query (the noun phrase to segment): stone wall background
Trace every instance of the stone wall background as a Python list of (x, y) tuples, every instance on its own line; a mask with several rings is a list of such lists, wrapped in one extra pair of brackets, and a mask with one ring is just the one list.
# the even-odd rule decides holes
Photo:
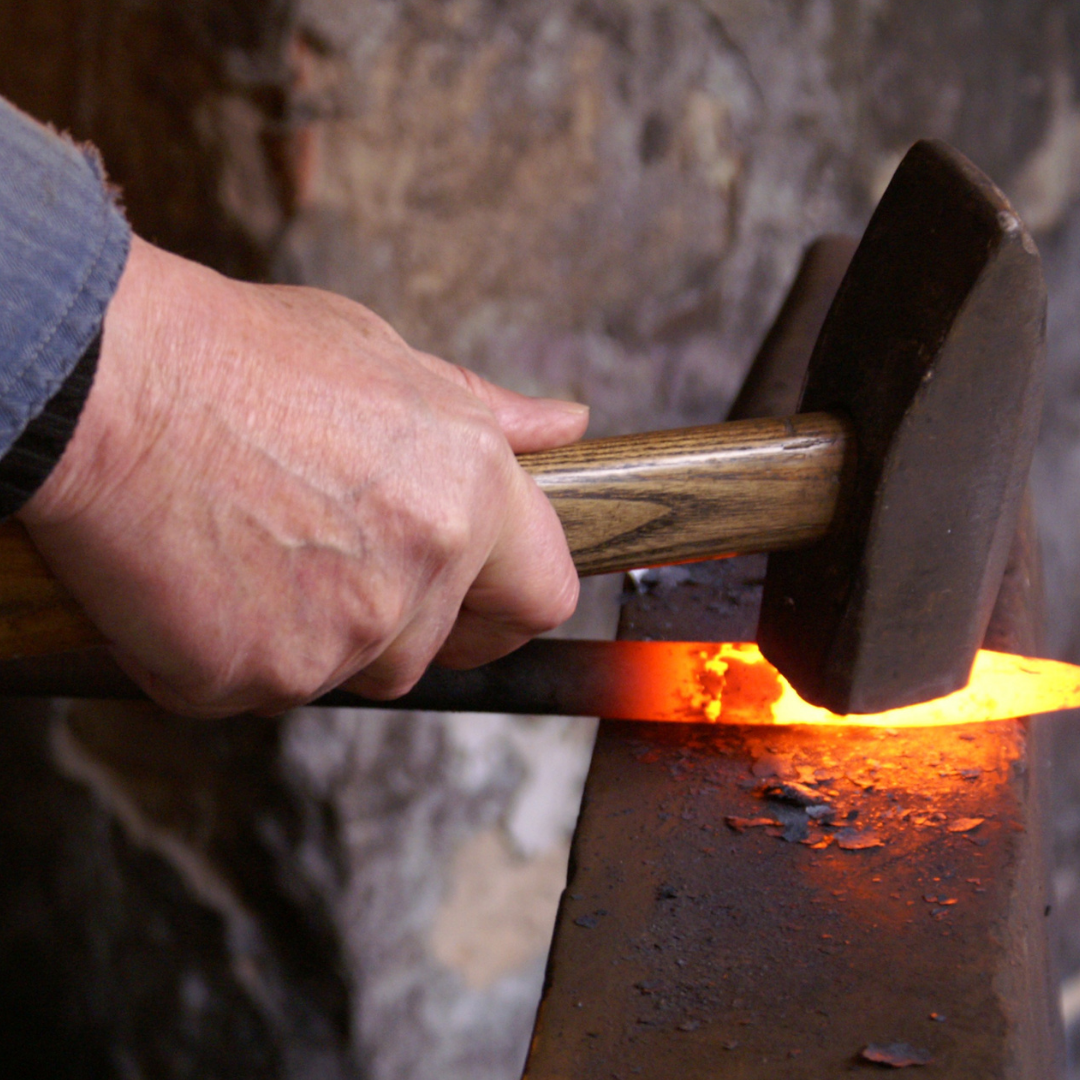
[[(1050, 393), (1035, 480), (1048, 574), (1048, 653), (1080, 662), (1080, 52), (1080, 6), (1070, 0), (961, 0), (944, 6), (886, 0), (200, 0), (177, 5), (161, 0), (0, 0), (0, 93), (101, 147), (142, 234), (233, 274), (329, 287), (372, 305), (412, 342), (524, 391), (573, 396), (593, 405), (593, 435), (721, 418), (809, 240), (824, 230), (859, 232), (905, 147), (919, 136), (943, 137), (966, 152), (1006, 188), (1042, 245), (1050, 284)], [(523, 1058), (591, 738), (590, 723), (563, 719), (299, 712), (280, 721), (193, 725), (142, 707), (8, 705), (8, 751), (0, 761), (0, 1052), (26, 1077), (363, 1077), (376, 1080), (513, 1078)], [(1075, 1038), (1080, 1029), (1080, 736), (1073, 722), (1059, 722), (1055, 760), (1055, 883), (1063, 914), (1064, 1008)], [(600, 637), (614, 626), (616, 581), (593, 583), (572, 632)]]

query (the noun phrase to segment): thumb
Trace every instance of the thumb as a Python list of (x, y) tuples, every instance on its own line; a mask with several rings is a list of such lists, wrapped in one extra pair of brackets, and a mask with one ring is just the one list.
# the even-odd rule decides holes
[(573, 443), (582, 437), (588, 424), (589, 408), (584, 404), (548, 398), (532, 398), (495, 385), (473, 372), (429, 354), (417, 351), (416, 356), (429, 370), (470, 392), (491, 410), (514, 452), (521, 453), (553, 448)]

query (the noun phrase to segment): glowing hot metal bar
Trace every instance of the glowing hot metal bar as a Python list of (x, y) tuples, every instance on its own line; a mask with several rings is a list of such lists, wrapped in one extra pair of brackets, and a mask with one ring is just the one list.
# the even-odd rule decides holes
[(625, 720), (761, 725), (796, 724), (882, 726), (892, 728), (985, 722), (1080, 707), (1080, 668), (1066, 663), (980, 650), (968, 686), (943, 698), (882, 713), (840, 716), (804, 702), (753, 643), (649, 642), (625, 641), (536, 641), (519, 652), (473, 673), (431, 670), (414, 692), (393, 706), (461, 711), (530, 711), (599, 716)]
[(1007, 719), (1080, 706), (1080, 667), (1060, 662), (982, 650), (977, 654), (970, 681), (964, 689), (935, 700), (880, 713), (840, 716), (802, 701), (782, 675), (764, 659), (754, 644), (726, 644), (698, 652), (699, 674), (688, 673), (701, 687), (700, 694), (691, 693), (691, 708), (700, 708), (709, 722), (751, 724), (809, 724), (878, 726), (891, 728), (951, 725)]

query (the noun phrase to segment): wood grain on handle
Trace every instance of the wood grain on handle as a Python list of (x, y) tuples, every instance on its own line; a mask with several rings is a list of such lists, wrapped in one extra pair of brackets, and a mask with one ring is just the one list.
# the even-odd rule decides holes
[[(782, 419), (763, 419), (582, 442), (563, 449), (523, 455), (518, 459), (550, 498), (564, 526), (576, 566), (583, 575), (797, 546), (821, 537), (834, 517), (845, 453), (852, 443), (845, 422), (825, 414), (811, 414)], [(101, 644), (102, 638), (73, 599), (50, 572), (19, 522), (0, 523), (0, 659), (48, 654)]]
[(578, 572), (584, 575), (795, 547), (822, 537), (835, 514), (844, 457), (852, 442), (847, 423), (828, 414), (808, 414), (779, 419), (758, 419), (582, 442), (565, 448), (520, 456), (519, 460), (551, 500), (563, 524)]

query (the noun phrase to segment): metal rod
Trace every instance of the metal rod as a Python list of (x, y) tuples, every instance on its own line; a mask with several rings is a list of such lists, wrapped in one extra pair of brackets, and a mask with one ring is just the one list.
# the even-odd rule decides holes
[[(681, 663), (687, 644), (624, 643), (538, 638), (502, 659), (465, 672), (431, 666), (410, 693), (390, 701), (371, 700), (342, 687), (311, 703), (318, 706), (428, 711), (515, 713), (529, 715), (609, 715), (666, 718), (679, 707), (675, 678), (685, 665)], [(0, 697), (62, 697), (144, 701), (146, 695), (117, 665), (105, 648), (99, 647), (56, 655), (0, 661)]]

